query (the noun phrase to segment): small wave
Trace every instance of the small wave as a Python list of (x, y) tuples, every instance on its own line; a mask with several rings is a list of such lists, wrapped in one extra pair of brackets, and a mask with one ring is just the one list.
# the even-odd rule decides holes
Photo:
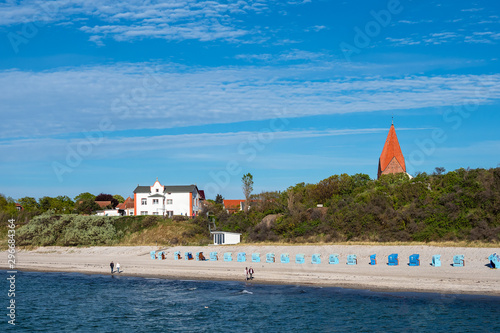
[(254, 293), (246, 290), (243, 290), (239, 293), (244, 294), (252, 294)]
[(193, 291), (197, 289), (197, 287), (192, 287), (194, 288), (188, 288), (189, 291)]

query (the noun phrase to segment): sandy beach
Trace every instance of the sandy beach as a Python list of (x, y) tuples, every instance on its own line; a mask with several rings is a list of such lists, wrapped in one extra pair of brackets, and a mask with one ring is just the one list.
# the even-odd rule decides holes
[[(269, 246), (236, 245), (232, 246), (175, 247), (165, 248), (150, 246), (126, 247), (97, 247), (81, 248), (45, 247), (29, 251), (20, 250), (16, 257), (17, 270), (24, 271), (69, 272), (79, 272), (87, 274), (110, 274), (109, 262), (120, 263), (123, 276), (160, 277), (170, 279), (189, 279), (245, 281), (244, 269), (251, 266), (255, 271), (253, 283), (325, 286), (388, 291), (432, 292), (451, 294), (500, 295), (500, 270), (491, 269), (487, 266), (489, 254), (500, 251), (494, 248), (476, 248), (413, 246), (314, 245), (294, 246)], [(219, 261), (174, 260), (174, 251), (195, 253), (201, 250), (208, 259), (210, 251), (218, 251)], [(461, 254), (465, 255), (465, 267), (451, 267), (453, 255)], [(408, 257), (415, 253), (420, 254), (421, 267), (408, 267)], [(167, 255), (167, 260), (152, 260), (149, 255), (152, 250), (165, 251)], [(392, 253), (399, 253), (399, 266), (387, 266), (387, 256)], [(433, 254), (441, 254), (442, 267), (431, 267), (430, 262)], [(340, 254), (340, 264), (334, 265), (328, 264), (328, 256), (333, 253)], [(357, 254), (358, 265), (346, 265), (347, 254)], [(265, 263), (265, 254), (270, 252), (276, 253), (276, 263)], [(287, 252), (290, 256), (290, 264), (279, 263), (279, 255)], [(311, 254), (321, 253), (321, 264), (311, 264)], [(261, 254), (262, 263), (251, 263), (251, 254), (257, 252)], [(300, 253), (305, 254), (305, 264), (295, 264), (295, 255)], [(237, 252), (246, 252), (247, 262), (236, 262)], [(223, 262), (224, 252), (233, 252), (233, 262)], [(373, 266), (369, 265), (370, 254), (377, 254), (377, 265)], [(0, 269), (7, 269), (6, 251)]]

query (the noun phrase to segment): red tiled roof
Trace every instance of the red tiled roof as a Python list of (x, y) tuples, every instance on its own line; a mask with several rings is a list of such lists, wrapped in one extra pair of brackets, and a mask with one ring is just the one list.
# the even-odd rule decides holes
[(200, 198), (203, 200), (205, 200), (205, 195), (204, 190), (199, 190)]
[(405, 173), (406, 171), (405, 161), (399, 144), (394, 125), (391, 125), (384, 147), (380, 157), (379, 163), (380, 167), (380, 171), (384, 171), (387, 167), (393, 158), (395, 158), (401, 166)]
[(111, 201), (95, 201), (95, 203), (96, 203), (102, 208), (107, 207), (105, 206), (111, 205)]
[(241, 202), (245, 202), (246, 200), (242, 199), (244, 200), (223, 200), (223, 204), (226, 209), (231, 210), (240, 210), (241, 204)]
[(134, 208), (134, 201), (130, 196), (122, 203), (118, 204), (116, 208), (117, 208), (121, 210), (127, 209)]

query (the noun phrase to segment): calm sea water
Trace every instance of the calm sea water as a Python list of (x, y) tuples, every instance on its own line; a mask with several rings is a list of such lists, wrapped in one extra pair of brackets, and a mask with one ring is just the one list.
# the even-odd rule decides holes
[[(18, 272), (16, 284), (16, 327), (7, 324), (7, 318), (5, 314), (0, 331), (39, 332), (267, 332), (412, 332), (500, 332), (500, 297), (491, 297), (404, 293), (385, 293), (334, 288), (323, 288), (296, 286), (259, 285), (240, 282), (184, 281), (100, 275), (87, 275), (76, 273), (52, 273)], [(6, 309), (8, 284), (5, 283), (4, 299), (2, 308)], [(4, 270), (2, 276), (8, 274)]]

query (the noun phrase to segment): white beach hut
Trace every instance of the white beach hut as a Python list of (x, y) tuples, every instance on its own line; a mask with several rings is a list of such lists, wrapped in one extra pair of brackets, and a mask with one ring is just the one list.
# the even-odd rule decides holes
[(212, 231), (211, 234), (213, 235), (214, 245), (236, 244), (240, 243), (240, 241), (241, 233), (228, 232), (222, 231)]

